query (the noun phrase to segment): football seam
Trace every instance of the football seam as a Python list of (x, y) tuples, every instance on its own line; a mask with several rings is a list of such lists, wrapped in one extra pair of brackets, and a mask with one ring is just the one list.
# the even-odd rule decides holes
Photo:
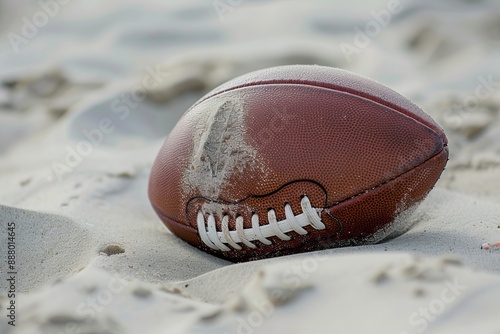
[(297, 179), (285, 183), (280, 186), (274, 190), (268, 193), (262, 194), (250, 194), (237, 200), (232, 201), (220, 198), (215, 199), (204, 196), (196, 196), (192, 197), (187, 201), (186, 208), (186, 215), (187, 213), (187, 209), (191, 201), (199, 199), (205, 200), (209, 202), (221, 203), (226, 204), (238, 204), (247, 200), (251, 198), (262, 198), (273, 195), (277, 193), (283, 189), (295, 183), (303, 182), (310, 183), (314, 184), (320, 188), (324, 194), (325, 198), (325, 208), (328, 201), (328, 196), (327, 192), (325, 188), (321, 183), (314, 180), (308, 179)]
[[(422, 125), (430, 129), (445, 141), (443, 137), (427, 124), (423, 122), (413, 114), (408, 112), (403, 108), (386, 100), (378, 98), (376, 96), (353, 89), (349, 89), (342, 86), (329, 84), (323, 84), (320, 82), (296, 80), (289, 80), (285, 81), (281, 80), (266, 80), (268, 81), (252, 82), (228, 88), (203, 98), (194, 104), (188, 111), (207, 100), (221, 94), (243, 88), (256, 86), (279, 85), (301, 85), (313, 87), (317, 87), (339, 92), (347, 93), (362, 98), (364, 98), (370, 101), (392, 109), (416, 121)], [(424, 111), (410, 101), (413, 106), (425, 113)], [(398, 95), (398, 93), (388, 88), (389, 90)]]
[[(324, 241), (330, 239), (332, 244), (336, 244), (337, 247), (348, 244), (352, 246), (354, 245), (358, 245), (359, 240), (355, 238), (344, 240), (335, 241), (332, 239), (336, 236), (319, 236), (314, 238), (314, 240), (304, 241), (299, 246), (281, 251), (279, 250), (276, 252), (282, 255), (292, 254), (294, 250), (311, 244), (318, 241)], [(158, 214), (167, 218), (173, 223), (178, 225), (183, 228), (186, 228), (199, 237), (197, 229), (179, 222), (167, 215), (153, 204), (154, 207)], [(408, 173), (435, 158), (445, 150), (446, 145), (440, 151), (428, 159), (396, 177), (395, 177), (379, 185), (381, 186), (393, 181), (404, 174)], [(205, 244), (201, 243), (201, 248), (218, 257), (228, 260), (226, 257), (222, 257), (222, 253), (227, 254), (227, 252), (216, 251), (209, 248)], [(250, 255), (243, 258), (231, 258), (230, 261), (237, 262), (244, 262), (262, 258), (262, 256), (254, 255), (255, 256)], [(330, 246), (324, 245), (319, 249), (325, 249), (330, 248)], [(362, 192), (353, 197), (362, 196), (366, 193)], [(234, 254), (241, 254), (242, 250), (238, 252), (230, 252)], [(341, 202), (343, 202), (353, 199), (349, 198)], [(247, 249), (242, 251), (245, 252), (249, 250)], [(379, 188), (377, 186), (373, 189)], [(317, 249), (313, 247), (312, 249)]]
[(447, 146), (446, 144), (443, 144), (443, 147), (435, 154), (426, 159), (420, 163), (401, 173), (369, 189), (366, 189), (348, 198), (338, 201), (327, 207), (323, 209), (329, 209), (333, 207), (338, 205), (355, 198), (366, 193), (381, 187), (386, 184), (408, 173), (426, 163), (441, 154)]
[[(441, 154), (447, 146), (445, 143), (442, 148), (438, 152), (422, 162), (403, 172), (371, 188), (363, 190), (352, 196), (336, 202), (331, 205), (323, 207), (324, 210), (330, 209), (336, 206), (356, 198), (381, 187), (386, 184), (389, 183), (406, 174), (426, 163)], [(156, 212), (162, 216), (178, 224), (180, 224), (191, 229), (197, 233), (198, 229), (188, 224), (181, 223), (169, 215), (159, 208), (153, 203), (151, 203)]]

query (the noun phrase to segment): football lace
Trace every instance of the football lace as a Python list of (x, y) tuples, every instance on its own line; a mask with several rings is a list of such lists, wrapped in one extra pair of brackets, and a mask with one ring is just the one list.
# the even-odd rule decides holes
[(250, 248), (258, 248), (252, 241), (257, 240), (266, 245), (273, 243), (267, 238), (276, 236), (282, 240), (287, 241), (292, 238), (285, 233), (293, 231), (301, 235), (309, 233), (303, 227), (310, 225), (317, 230), (322, 230), (326, 228), (320, 217), (322, 209), (312, 207), (310, 202), (307, 196), (303, 196), (301, 200), (302, 213), (295, 216), (289, 203), (285, 204), (285, 220), (277, 221), (275, 212), (272, 208), (268, 212), (268, 224), (260, 225), (258, 214), (253, 214), (251, 219), (252, 227), (244, 229), (244, 220), (242, 216), (236, 216), (236, 230), (229, 230), (229, 215), (222, 216), (221, 231), (217, 231), (215, 218), (213, 214), (209, 214), (206, 221), (203, 212), (199, 211), (197, 217), (197, 225), (198, 233), (204, 244), (213, 249), (226, 252), (233, 250), (226, 245), (230, 245), (234, 250), (242, 250), (241, 243)]

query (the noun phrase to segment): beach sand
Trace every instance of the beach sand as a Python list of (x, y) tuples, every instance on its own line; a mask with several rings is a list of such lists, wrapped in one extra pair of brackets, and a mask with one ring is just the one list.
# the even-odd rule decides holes
[[(39, 3), (8, 1), (0, 3), (0, 86), (0, 278), (0, 334), (64, 333), (450, 333), (500, 333), (500, 246), (482, 250), (482, 244), (500, 242), (500, 6), (494, 1), (358, 1), (348, 4), (335, 1), (169, 1), (167, 5), (154, 0), (130, 2), (53, 1), (51, 8)], [(184, 243), (167, 230), (151, 208), (147, 195), (148, 173), (162, 143), (184, 111), (209, 90), (230, 79), (253, 70), (285, 64), (318, 64), (346, 69), (376, 79), (417, 103), (444, 128), (449, 139), (450, 159), (444, 174), (426, 199), (413, 213), (400, 217), (414, 226), (401, 236), (380, 244), (320, 251), (233, 265)], [(41, 23), (27, 37), (26, 20)], [(15, 249), (15, 263), (8, 263), (9, 240)], [(15, 327), (8, 323), (12, 300), (15, 306)]]

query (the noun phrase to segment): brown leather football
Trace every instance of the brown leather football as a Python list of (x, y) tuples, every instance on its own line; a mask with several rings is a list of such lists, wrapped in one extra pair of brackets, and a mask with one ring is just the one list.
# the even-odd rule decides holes
[(154, 209), (165, 224), (173, 233), (190, 244), (217, 256), (237, 262), (334, 247), (375, 243), (404, 228), (410, 223), (405, 219), (394, 219), (402, 212), (423, 200), (439, 178), (448, 160), (447, 139), (442, 129), (416, 105), (382, 84), (343, 70), (319, 66), (298, 65), (269, 68), (244, 75), (219, 86), (195, 103), (183, 116), (165, 141), (152, 168), (149, 185), (149, 196)]

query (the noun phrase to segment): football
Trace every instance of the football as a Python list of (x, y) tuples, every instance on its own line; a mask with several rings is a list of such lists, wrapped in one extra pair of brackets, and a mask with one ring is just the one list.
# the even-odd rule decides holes
[(155, 211), (170, 231), (188, 243), (216, 256), (235, 262), (246, 261), (328, 248), (376, 243), (407, 230), (410, 223), (402, 214), (422, 201), (438, 180), (448, 160), (447, 138), (439, 125), (412, 102), (382, 84), (347, 71), (323, 66), (297, 65), (270, 68), (243, 75), (212, 90), (187, 110), (166, 139), (152, 167), (149, 183), (149, 197)]

